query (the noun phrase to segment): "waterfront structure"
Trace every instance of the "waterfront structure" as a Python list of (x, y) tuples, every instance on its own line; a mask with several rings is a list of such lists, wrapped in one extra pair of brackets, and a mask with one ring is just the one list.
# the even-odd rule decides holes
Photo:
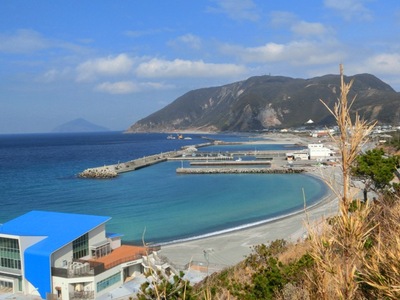
[(300, 160), (309, 160), (309, 151), (307, 150), (302, 150), (294, 152), (286, 153), (286, 159), (287, 161)]
[(121, 245), (121, 235), (106, 233), (105, 226), (111, 217), (41, 211), (31, 211), (6, 223), (0, 225), (0, 288), (10, 293), (40, 296), (43, 299), (94, 299), (122, 285), (125, 280), (135, 274), (143, 272), (143, 257), (149, 254), (149, 248), (125, 245)]
[(335, 154), (334, 153), (331, 149), (327, 148), (322, 144), (308, 144), (308, 148), (309, 154), (310, 159), (327, 159), (333, 156)]
[(325, 137), (329, 137), (331, 135), (335, 133), (335, 129), (326, 129), (322, 130), (315, 130), (310, 133), (311, 136), (315, 138)]

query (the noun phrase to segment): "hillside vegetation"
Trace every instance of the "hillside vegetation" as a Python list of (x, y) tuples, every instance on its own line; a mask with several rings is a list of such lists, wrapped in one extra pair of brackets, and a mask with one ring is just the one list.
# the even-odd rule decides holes
[[(162, 109), (138, 121), (129, 128), (126, 132), (163, 132), (186, 131), (204, 131), (221, 132), (226, 131), (243, 132), (303, 126), (311, 118), (316, 126), (334, 125), (335, 120), (332, 114), (320, 104), (319, 98), (323, 100), (331, 110), (340, 94), (340, 77), (336, 75), (327, 75), (309, 79), (303, 79), (278, 76), (256, 76), (243, 81), (233, 83), (218, 87), (203, 88), (186, 93)], [(352, 97), (357, 94), (358, 99), (351, 108), (351, 113), (356, 112), (367, 121), (377, 120), (381, 123), (390, 124), (397, 122), (400, 114), (400, 95), (384, 82), (370, 74), (359, 74), (345, 79), (346, 81), (353, 80), (353, 86), (348, 97)]]
[[(328, 108), (339, 128), (339, 135), (331, 137), (341, 151), (341, 164), (342, 174), (339, 184), (327, 179), (327, 183), (339, 199), (339, 210), (337, 216), (324, 220), (318, 225), (306, 222), (308, 227), (308, 236), (305, 241), (290, 245), (284, 240), (278, 240), (266, 245), (257, 245), (246, 259), (237, 265), (210, 276), (193, 288), (177, 277), (173, 283), (162, 281), (154, 282), (156, 293), (152, 292), (150, 298), (146, 298), (146, 294), (149, 290), (144, 289), (140, 299), (236, 299), (241, 300), (276, 299), (400, 299), (400, 188), (398, 184), (384, 185), (379, 191), (379, 200), (364, 202), (357, 198), (352, 188), (352, 171), (362, 148), (375, 124), (365, 121), (356, 114), (351, 119), (350, 110), (353, 100), (348, 100), (353, 81), (346, 83), (341, 75), (340, 97), (332, 109)], [(399, 164), (399, 158), (395, 158), (394, 163)]]

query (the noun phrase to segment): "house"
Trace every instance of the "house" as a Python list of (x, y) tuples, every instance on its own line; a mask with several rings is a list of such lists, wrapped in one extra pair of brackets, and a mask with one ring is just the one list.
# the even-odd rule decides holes
[(121, 245), (121, 235), (106, 233), (105, 226), (111, 217), (42, 211), (31, 211), (10, 221), (0, 225), (0, 286), (12, 293), (39, 296), (44, 299), (94, 299), (120, 286), (132, 274), (143, 271), (142, 260), (152, 250), (144, 247)]

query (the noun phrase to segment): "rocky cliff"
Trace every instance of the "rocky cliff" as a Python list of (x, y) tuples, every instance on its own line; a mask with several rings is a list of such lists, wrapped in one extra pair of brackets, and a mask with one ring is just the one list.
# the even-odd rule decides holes
[[(330, 114), (320, 101), (320, 98), (332, 108), (340, 94), (340, 75), (327, 75), (308, 79), (303, 79), (278, 76), (256, 76), (249, 79), (218, 87), (212, 87), (193, 90), (183, 95), (162, 109), (138, 121), (129, 128), (126, 132), (162, 132), (185, 131), (215, 131), (219, 132), (228, 131), (251, 131), (302, 126), (311, 118), (316, 125), (332, 125), (334, 121)], [(346, 82), (354, 80), (353, 87), (349, 97), (357, 97), (352, 110), (368, 120), (377, 120), (382, 123), (390, 124), (399, 122), (400, 110), (400, 95), (387, 84), (371, 74), (361, 74), (345, 78)]]

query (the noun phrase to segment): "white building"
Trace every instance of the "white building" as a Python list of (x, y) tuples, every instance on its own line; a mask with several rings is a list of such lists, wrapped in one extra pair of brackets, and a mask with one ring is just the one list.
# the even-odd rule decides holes
[(32, 211), (0, 226), (0, 287), (11, 293), (31, 295), (37, 295), (44, 299), (47, 298), (67, 300), (72, 299), (94, 299), (118, 287), (135, 272), (143, 272), (142, 257), (148, 254), (148, 248), (133, 246), (121, 245), (121, 235), (105, 233), (105, 224), (110, 217), (38, 211)]
[(322, 144), (308, 144), (308, 148), (309, 154), (310, 159), (327, 159), (333, 156), (335, 154), (334, 153), (331, 149), (327, 148)]
[(288, 161), (295, 160), (308, 160), (309, 158), (309, 154), (308, 150), (304, 151), (303, 150), (294, 152), (288, 153), (286, 153), (286, 158)]
[(335, 133), (335, 130), (333, 129), (325, 129), (323, 130), (315, 130), (310, 133), (311, 136), (314, 137), (318, 138), (321, 137), (327, 137)]

